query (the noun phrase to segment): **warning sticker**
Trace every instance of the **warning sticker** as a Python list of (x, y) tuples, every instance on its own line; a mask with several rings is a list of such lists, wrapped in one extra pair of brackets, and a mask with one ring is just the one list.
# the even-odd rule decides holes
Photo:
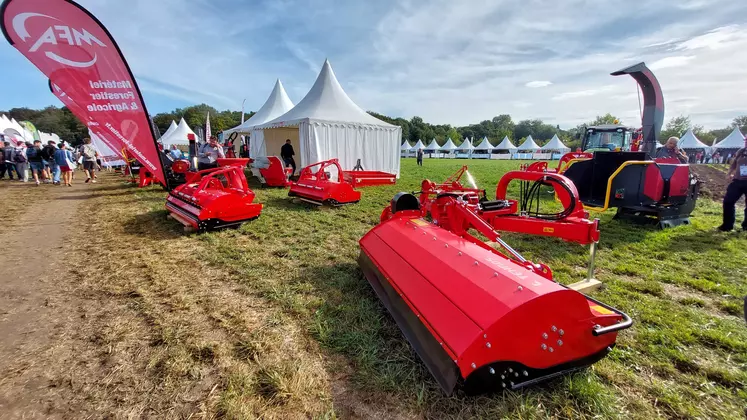
[(589, 307), (594, 311), (600, 314), (605, 315), (610, 315), (614, 314), (614, 312), (610, 310), (599, 305), (593, 305)]
[(543, 233), (554, 233), (555, 229), (551, 227), (544, 227), (543, 229)]
[(412, 219), (411, 222), (416, 225), (423, 227), (425, 227), (429, 225), (430, 224), (426, 221), (422, 219)]

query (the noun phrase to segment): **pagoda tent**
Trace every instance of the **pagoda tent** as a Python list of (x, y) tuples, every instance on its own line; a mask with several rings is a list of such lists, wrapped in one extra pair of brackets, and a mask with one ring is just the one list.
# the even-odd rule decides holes
[(518, 148), (511, 142), (507, 136), (506, 135), (499, 145), (493, 148), (493, 150), (507, 150), (511, 152), (518, 150)]
[(425, 149), (425, 145), (423, 144), (422, 140), (418, 140), (418, 142), (411, 148), (414, 149), (416, 151), (419, 149)]
[(744, 136), (741, 132), (738, 127), (735, 127), (733, 131), (726, 137), (721, 141), (715, 144), (713, 147), (718, 150), (732, 149), (736, 150), (745, 147), (746, 142)]
[(279, 153), (281, 146), (289, 139), (300, 159), (300, 168), (328, 159), (337, 158), (343, 170), (352, 170), (359, 161), (366, 170), (381, 171), (400, 175), (400, 150), (397, 146), (402, 138), (401, 127), (384, 122), (365, 112), (350, 99), (341, 86), (336, 77), (329, 62), (325, 60), (317, 79), (307, 94), (297, 105), (281, 116), (254, 128), (251, 133), (251, 156), (256, 157)]
[(446, 154), (450, 154), (454, 152), (457, 148), (456, 146), (450, 138), (447, 138), (447, 140), (445, 144), (438, 149), (438, 151), (443, 153)]
[(428, 152), (433, 152), (438, 150), (439, 148), (439, 146), (435, 138), (425, 147), (425, 151)]
[(692, 129), (689, 129), (680, 139), (678, 143), (678, 148), (686, 150), (705, 150), (709, 148), (706, 144), (702, 143), (693, 133)]
[(175, 121), (173, 119), (172, 121), (166, 132), (160, 137), (161, 139), (166, 138), (170, 135), (177, 129), (177, 125)]
[(470, 157), (471, 157), (472, 152), (474, 149), (474, 147), (470, 139), (465, 137), (465, 138), (462, 144), (456, 148), (457, 153), (457, 157), (465, 158)]
[(564, 144), (563, 144), (557, 135), (554, 135), (550, 141), (546, 145), (542, 146), (542, 150), (558, 151), (562, 152), (571, 150)]
[(90, 130), (89, 131), (89, 135), (92, 144), (99, 154), (102, 165), (110, 167), (119, 166), (125, 166), (126, 164), (121, 155), (115, 151), (100, 137)]
[(165, 136), (161, 137), (160, 141), (163, 145), (165, 149), (169, 149), (171, 145), (184, 146), (188, 146), (189, 144), (188, 136), (191, 134), (197, 139), (196, 135), (189, 127), (183, 117), (176, 128), (169, 136)]
[(402, 144), (400, 148), (401, 154), (403, 157), (407, 157), (408, 153), (412, 150), (412, 146), (410, 145), (409, 141), (405, 140), (403, 144)]
[(474, 147), (472, 157), (475, 158), (481, 158), (486, 159), (490, 157), (490, 153), (494, 147), (485, 136), (478, 145)]
[(525, 140), (518, 148), (519, 152), (517, 156), (520, 159), (534, 159), (534, 153), (539, 151), (541, 149), (534, 141), (530, 134)]
[(224, 139), (227, 139), (231, 134), (236, 133), (243, 135), (250, 134), (252, 129), (257, 126), (268, 122), (284, 114), (292, 109), (295, 106), (288, 96), (281, 81), (277, 79), (273, 89), (265, 102), (259, 110), (251, 117), (239, 125), (223, 132)]

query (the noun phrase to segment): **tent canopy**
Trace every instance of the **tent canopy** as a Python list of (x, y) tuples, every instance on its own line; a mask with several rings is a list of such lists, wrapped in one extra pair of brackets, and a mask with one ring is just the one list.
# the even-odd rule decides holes
[(470, 142), (469, 138), (465, 138), (463, 142), (460, 146), (458, 146), (456, 150), (461, 151), (470, 151), (474, 149), (474, 145)]
[(410, 144), (409, 141), (405, 140), (400, 149), (402, 151), (408, 151), (412, 149), (413, 148)]
[(556, 134), (554, 135), (550, 141), (545, 145), (541, 148), (544, 150), (571, 150), (567, 146), (563, 144)]
[(705, 149), (710, 147), (700, 141), (693, 133), (692, 129), (688, 129), (688, 130), (681, 138), (677, 146), (682, 149)]
[(166, 132), (160, 137), (162, 138), (166, 138), (172, 134), (177, 128), (177, 125), (175, 121), (173, 119), (172, 121)]
[(733, 131), (725, 138), (713, 146), (717, 149), (736, 149), (745, 147), (745, 138), (737, 126)]
[(308, 93), (297, 105), (284, 114), (266, 123), (254, 127), (251, 132), (252, 140), (250, 144), (252, 157), (264, 156), (277, 153), (286, 139), (290, 140), (300, 158), (301, 167), (336, 157), (343, 169), (350, 170), (354, 168), (359, 160), (365, 169), (382, 171), (399, 175), (400, 169), (400, 144), (402, 137), (401, 127), (384, 122), (366, 113), (349, 98), (338, 81), (328, 60), (325, 60), (319, 75)]
[(534, 141), (531, 135), (529, 135), (524, 142), (518, 148), (518, 150), (540, 150), (540, 148)]
[(428, 146), (424, 149), (427, 150), (432, 150), (434, 151), (439, 149), (439, 146), (435, 138), (428, 144)]
[(412, 147), (412, 149), (417, 150), (421, 149), (425, 149), (425, 145), (423, 144), (422, 140), (419, 139), (417, 143)]
[(173, 145), (189, 145), (188, 135), (190, 134), (195, 135), (195, 139), (197, 140), (195, 133), (191, 130), (184, 119), (182, 118), (174, 131), (168, 136), (163, 136), (160, 140), (165, 149)]
[(246, 134), (250, 133), (253, 127), (266, 123), (286, 113), (295, 106), (288, 96), (281, 81), (277, 79), (273, 89), (266, 101), (258, 111), (250, 118), (238, 126), (224, 131), (224, 137), (236, 132), (240, 134)]
[(475, 146), (474, 150), (492, 150), (493, 148), (492, 144), (489, 141), (487, 137), (484, 137), (482, 141), (476, 146)]
[(456, 145), (453, 142), (450, 138), (448, 138), (446, 143), (437, 150), (444, 151), (453, 151), (457, 149)]
[(517, 150), (518, 148), (511, 142), (507, 136), (505, 136), (499, 145), (494, 148), (494, 149), (499, 150)]

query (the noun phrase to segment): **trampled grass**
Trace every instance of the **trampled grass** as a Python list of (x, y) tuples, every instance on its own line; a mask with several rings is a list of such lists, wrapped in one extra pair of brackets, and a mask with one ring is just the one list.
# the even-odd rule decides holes
[[(223, 273), (226, 305), (221, 307), (222, 294), (210, 295), (210, 289), (196, 288), (200, 295), (192, 296), (191, 280), (182, 278), (179, 292), (158, 294), (159, 305), (142, 310), (158, 320), (160, 335), (173, 355), (164, 359), (166, 372), (178, 365), (181, 370), (166, 376), (174, 381), (189, 375), (190, 365), (215, 367), (211, 373), (220, 376), (213, 394), (216, 401), (205, 406), (206, 412), (236, 418), (248, 416), (284, 417), (290, 415), (318, 417), (545, 418), (743, 418), (747, 399), (747, 330), (742, 314), (741, 299), (747, 292), (747, 233), (721, 234), (714, 229), (720, 222), (720, 204), (700, 199), (692, 225), (664, 231), (612, 219), (613, 211), (600, 215), (602, 235), (597, 258), (596, 275), (607, 287), (593, 296), (632, 315), (636, 325), (620, 334), (614, 353), (589, 369), (525, 390), (469, 398), (460, 393), (446, 398), (378, 300), (357, 265), (358, 239), (379, 222), (379, 214), (397, 191), (417, 191), (423, 178), (440, 181), (467, 163), (478, 184), (491, 194), (505, 171), (519, 167), (517, 162), (433, 160), (418, 168), (410, 158), (402, 161), (402, 177), (395, 186), (364, 188), (361, 203), (336, 209), (315, 208), (290, 200), (285, 189), (262, 189), (255, 183), (250, 184), (265, 207), (260, 218), (237, 229), (182, 237), (178, 223), (164, 220), (163, 191), (155, 188), (132, 192), (140, 198), (124, 205), (119, 221), (129, 220), (130, 241), (138, 242), (132, 231), (147, 238), (139, 243), (140, 253), (158, 250), (161, 258), (167, 259), (169, 246), (193, 250), (208, 267), (194, 266), (194, 277), (209, 269)], [(570, 284), (585, 277), (588, 252), (584, 247), (553, 239), (504, 234), (504, 239), (530, 259), (549, 265), (560, 283)], [(158, 307), (201, 304), (205, 299), (211, 302), (209, 321), (230, 333), (195, 346), (178, 334), (190, 335), (189, 322), (157, 315)], [(257, 322), (247, 321), (246, 305)], [(186, 323), (187, 332), (176, 328)]]

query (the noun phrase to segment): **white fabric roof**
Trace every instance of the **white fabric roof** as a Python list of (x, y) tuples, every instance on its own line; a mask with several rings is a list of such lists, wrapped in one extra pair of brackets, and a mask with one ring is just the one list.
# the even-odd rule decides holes
[(298, 125), (301, 121), (339, 123), (350, 125), (378, 127), (393, 130), (398, 127), (380, 120), (368, 114), (354, 103), (344, 91), (337, 79), (328, 60), (326, 60), (313, 86), (304, 98), (294, 107), (284, 114), (262, 125), (257, 128), (264, 129), (275, 127)]
[(465, 138), (463, 142), (460, 146), (458, 146), (456, 150), (463, 151), (470, 151), (474, 149), (474, 145), (470, 142), (469, 138)]
[(173, 119), (169, 127), (165, 133), (163, 134), (162, 134), (161, 138), (166, 138), (170, 135), (177, 129), (177, 125), (175, 121)]
[(446, 151), (452, 151), (457, 149), (456, 145), (453, 142), (450, 138), (448, 138), (446, 143), (437, 150)]
[(92, 144), (99, 153), (101, 157), (101, 162), (103, 166), (121, 166), (126, 165), (121, 155), (112, 149), (104, 140), (89, 129), (89, 137), (91, 138)]
[(289, 111), (295, 106), (288, 96), (281, 81), (277, 79), (273, 89), (266, 101), (258, 111), (250, 118), (238, 126), (224, 131), (224, 137), (236, 132), (243, 134), (248, 134), (253, 127), (264, 124), (281, 116)]
[(724, 149), (741, 148), (745, 147), (745, 139), (738, 127), (735, 127), (733, 131), (725, 138), (713, 146), (717, 149)]
[(473, 148), (476, 150), (492, 150), (493, 146), (485, 136), (482, 141), (478, 145)]
[(424, 149), (429, 150), (438, 150), (439, 148), (439, 146), (435, 138), (428, 144), (428, 146)]
[(501, 150), (517, 150), (517, 147), (511, 142), (507, 136), (506, 135), (499, 145), (494, 148), (494, 149)]
[(518, 148), (518, 150), (539, 150), (540, 148), (534, 141), (531, 135), (529, 135), (524, 142)]
[(544, 150), (570, 150), (567, 146), (563, 144), (556, 134), (554, 135), (552, 139), (545, 145), (541, 148)]
[(422, 140), (419, 139), (417, 143), (411, 148), (415, 150), (421, 149), (425, 149), (425, 145), (423, 144)]
[(690, 128), (680, 139), (678, 143), (678, 147), (682, 149), (705, 149), (710, 147), (700, 141), (694, 134)]
[(195, 135), (195, 139), (198, 140), (195, 134), (189, 127), (183, 117), (179, 123), (177, 127), (168, 137), (164, 136), (160, 140), (164, 147), (169, 147), (172, 145), (189, 145), (188, 135), (191, 134)]
[(409, 141), (406, 140), (401, 146), (400, 150), (403, 151), (407, 151), (412, 149), (412, 147), (409, 142)]

